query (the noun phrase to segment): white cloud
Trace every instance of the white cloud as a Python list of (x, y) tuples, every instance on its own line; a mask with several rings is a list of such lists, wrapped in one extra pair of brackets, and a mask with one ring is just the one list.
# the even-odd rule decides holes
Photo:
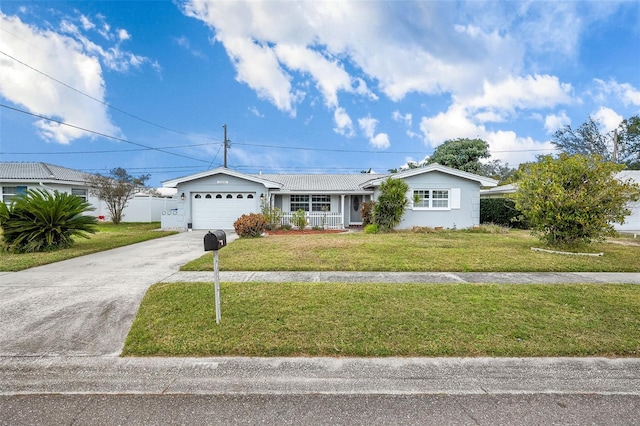
[(392, 119), (397, 122), (403, 123), (405, 125), (410, 128), (412, 125), (412, 115), (411, 113), (407, 113), (403, 115), (398, 111), (397, 110), (392, 113)]
[[(49, 75), (99, 100), (105, 100), (105, 84), (100, 63), (96, 57), (87, 54), (82, 43), (66, 35), (40, 29), (24, 24), (19, 18), (0, 14), (0, 26), (10, 34), (0, 38), (0, 50), (44, 73)], [(121, 131), (111, 122), (106, 106), (77, 93), (7, 57), (3, 57), (0, 78), (0, 94), (10, 101), (23, 106), (31, 112), (36, 114), (55, 117), (71, 124), (102, 133), (119, 136)], [(50, 141), (66, 144), (77, 138), (89, 135), (83, 131), (40, 119), (35, 124), (43, 138)]]
[(570, 118), (567, 116), (565, 111), (562, 111), (558, 114), (550, 114), (545, 117), (544, 122), (544, 127), (548, 135), (549, 134), (553, 134), (562, 127), (570, 124), (571, 122)]
[(389, 148), (390, 144), (389, 138), (386, 133), (376, 133), (376, 128), (378, 124), (378, 120), (369, 116), (358, 119), (358, 123), (360, 128), (368, 139), (371, 145), (376, 149), (385, 149)]
[(466, 100), (462, 98), (462, 102), (473, 108), (489, 108), (497, 111), (512, 112), (516, 109), (539, 108), (553, 107), (563, 103), (571, 103), (572, 99), (570, 94), (572, 90), (571, 84), (562, 84), (557, 77), (546, 75), (530, 75), (523, 77), (515, 77), (511, 76), (495, 83), (484, 82), (482, 95)]
[(602, 130), (606, 133), (607, 132), (612, 131), (617, 128), (624, 118), (611, 109), (607, 107), (602, 107), (592, 115), (593, 119), (602, 126)]
[(264, 115), (255, 107), (249, 107), (248, 109), (250, 113), (251, 113), (255, 116), (259, 118), (264, 118)]
[(548, 141), (538, 142), (529, 137), (519, 137), (514, 131), (488, 130), (483, 124), (475, 122), (471, 119), (465, 107), (455, 103), (446, 112), (440, 113), (432, 117), (422, 117), (420, 128), (423, 133), (425, 144), (434, 148), (448, 140), (459, 138), (479, 138), (486, 141), (489, 145), (492, 159), (499, 159), (512, 165), (527, 161), (535, 161), (536, 155), (554, 153), (553, 145)]
[(117, 31), (118, 37), (118, 39), (121, 41), (129, 40), (131, 37), (131, 35), (124, 29), (120, 29)]
[(339, 107), (334, 110), (334, 123), (336, 127), (334, 127), (334, 131), (337, 133), (347, 137), (353, 137), (355, 133), (354, 132), (352, 120), (346, 111), (341, 107)]
[(618, 83), (613, 79), (608, 82), (598, 79), (594, 79), (599, 88), (601, 99), (604, 99), (605, 95), (612, 95), (622, 101), (625, 106), (634, 105), (640, 105), (640, 91), (628, 83)]

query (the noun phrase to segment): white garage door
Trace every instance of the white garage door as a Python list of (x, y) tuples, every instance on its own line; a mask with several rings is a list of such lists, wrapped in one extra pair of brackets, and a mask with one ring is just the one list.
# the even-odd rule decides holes
[(233, 224), (241, 215), (256, 212), (257, 204), (255, 193), (210, 193), (203, 192), (192, 194), (192, 225), (193, 229), (233, 229)]

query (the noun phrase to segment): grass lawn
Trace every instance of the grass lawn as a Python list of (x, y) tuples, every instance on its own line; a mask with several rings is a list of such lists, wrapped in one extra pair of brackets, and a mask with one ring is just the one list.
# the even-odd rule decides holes
[[(640, 272), (640, 244), (626, 239), (627, 245), (604, 243), (592, 245), (591, 251), (605, 253), (602, 257), (562, 255), (531, 251), (531, 247), (540, 247), (539, 241), (531, 236), (528, 231), (512, 230), (504, 234), (496, 234), (462, 231), (449, 231), (430, 233), (399, 232), (383, 234), (345, 233), (338, 234), (275, 236), (236, 240), (219, 252), (220, 270), (235, 271), (396, 271), (436, 272), (441, 271), (464, 272)], [(210, 252), (185, 266), (181, 270), (190, 271), (210, 271), (212, 263)]]
[(215, 323), (213, 283), (155, 284), (147, 293), (127, 339), (122, 355), (133, 356), (342, 356), (369, 357), (404, 356), (490, 356), (509, 357), (532, 356), (640, 356), (640, 287), (631, 285), (483, 285), (459, 284), (221, 283), (222, 323)]
[(84, 255), (107, 250), (177, 233), (173, 231), (159, 231), (160, 223), (155, 223), (123, 223), (116, 225), (109, 223), (98, 224), (96, 234), (91, 235), (89, 239), (77, 238), (73, 247), (60, 250), (42, 253), (11, 254), (0, 250), (0, 271), (18, 271), (33, 267), (56, 262)]

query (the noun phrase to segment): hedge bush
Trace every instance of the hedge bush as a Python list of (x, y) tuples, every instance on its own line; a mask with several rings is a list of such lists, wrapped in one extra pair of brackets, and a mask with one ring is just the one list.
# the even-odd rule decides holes
[(256, 213), (249, 214), (244, 214), (233, 223), (236, 234), (240, 237), (260, 237), (265, 231), (268, 224), (267, 220), (262, 214)]
[(522, 215), (515, 207), (514, 201), (508, 198), (492, 198), (488, 199), (480, 199), (480, 224), (490, 223), (515, 228), (526, 229), (527, 225), (526, 222), (515, 220)]

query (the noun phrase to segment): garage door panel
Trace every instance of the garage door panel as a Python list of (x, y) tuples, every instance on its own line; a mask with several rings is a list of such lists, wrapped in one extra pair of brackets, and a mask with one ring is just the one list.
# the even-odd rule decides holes
[(255, 194), (241, 193), (197, 193), (192, 195), (192, 225), (194, 229), (232, 229), (235, 221), (243, 214), (247, 214), (256, 211), (256, 201)]

